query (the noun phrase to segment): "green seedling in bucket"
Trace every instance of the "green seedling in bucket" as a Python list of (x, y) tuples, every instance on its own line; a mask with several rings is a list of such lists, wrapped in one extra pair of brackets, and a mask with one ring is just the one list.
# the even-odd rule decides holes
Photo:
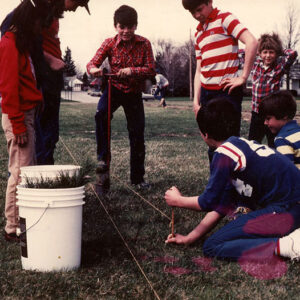
[(64, 171), (60, 171), (56, 177), (52, 178), (45, 177), (41, 176), (37, 178), (31, 178), (25, 176), (25, 187), (28, 188), (52, 189), (67, 188), (71, 188), (83, 186), (89, 182), (91, 178), (89, 174), (94, 170), (94, 164), (88, 160), (84, 162), (83, 166), (78, 169), (74, 174), (70, 175), (69, 172)]

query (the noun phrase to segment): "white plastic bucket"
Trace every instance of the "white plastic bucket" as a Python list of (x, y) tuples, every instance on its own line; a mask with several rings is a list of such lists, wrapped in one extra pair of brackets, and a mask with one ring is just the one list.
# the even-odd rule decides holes
[(81, 168), (80, 166), (72, 165), (39, 165), (35, 166), (30, 166), (22, 167), (20, 168), (21, 172), (20, 174), (21, 180), (21, 185), (24, 185), (26, 182), (26, 177), (32, 181), (38, 180), (38, 179), (42, 177), (44, 179), (53, 179), (57, 177), (63, 172), (65, 174), (69, 174), (67, 175), (72, 176)]
[(84, 196), (84, 187), (61, 189), (42, 189), (26, 188), (22, 186), (17, 186), (17, 195), (20, 220), (21, 256), (22, 268), (26, 270), (49, 271), (59, 271), (76, 269), (80, 266), (81, 258), (82, 211), (83, 200)]

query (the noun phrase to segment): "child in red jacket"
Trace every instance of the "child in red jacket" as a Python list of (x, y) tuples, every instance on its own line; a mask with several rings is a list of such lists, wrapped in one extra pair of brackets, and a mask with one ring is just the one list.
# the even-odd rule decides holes
[(16, 206), (16, 187), (19, 182), (20, 168), (23, 166), (35, 165), (35, 140), (34, 119), (36, 108), (42, 101), (42, 93), (37, 89), (35, 75), (31, 60), (29, 53), (34, 44), (35, 38), (41, 31), (42, 27), (52, 20), (48, 14), (49, 10), (49, 4), (47, 0), (24, 0), (13, 12), (11, 27), (2, 37), (0, 43), (0, 92), (2, 95), (2, 125), (7, 142), (7, 146), (9, 158), (8, 170), (10, 174), (7, 185), (5, 209), (5, 213), (6, 223), (4, 235), (7, 241), (17, 241), (16, 230), (18, 223), (18, 210)]

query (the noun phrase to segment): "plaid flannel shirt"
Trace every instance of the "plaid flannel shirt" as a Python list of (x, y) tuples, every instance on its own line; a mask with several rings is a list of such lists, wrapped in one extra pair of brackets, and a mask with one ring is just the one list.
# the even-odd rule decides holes
[[(259, 113), (259, 106), (263, 98), (268, 95), (280, 89), (280, 84), (283, 76), (286, 72), (291, 66), (294, 62), (297, 56), (297, 52), (289, 49), (285, 49), (282, 56), (278, 57), (274, 65), (266, 68), (263, 63), (262, 59), (258, 56), (255, 61), (251, 71), (252, 79), (252, 111)], [(242, 55), (242, 60), (244, 59), (243, 52), (240, 52)]]
[(117, 34), (115, 37), (106, 39), (98, 50), (93, 58), (87, 65), (87, 71), (89, 72), (91, 68), (100, 66), (107, 57), (111, 68), (111, 73), (115, 74), (121, 69), (130, 67), (132, 75), (126, 78), (112, 78), (112, 84), (124, 93), (136, 93), (141, 92), (144, 86), (144, 80), (149, 77), (155, 76), (155, 64), (151, 45), (148, 39), (136, 34), (130, 42), (123, 42)]

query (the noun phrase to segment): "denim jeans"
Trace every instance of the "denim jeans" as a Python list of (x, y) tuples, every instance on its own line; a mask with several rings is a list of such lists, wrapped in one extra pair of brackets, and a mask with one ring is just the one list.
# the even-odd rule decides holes
[(42, 90), (44, 102), (44, 106), (42, 111), (36, 117), (35, 123), (36, 133), (36, 149), (37, 165), (50, 165), (54, 164), (54, 151), (57, 143), (59, 139), (59, 116), (61, 97), (61, 92), (63, 85), (63, 81), (62, 72), (56, 71), (52, 71), (48, 66), (45, 70), (45, 74), (46, 78), (42, 82)]
[[(228, 99), (228, 101), (232, 103), (236, 110), (239, 115), (241, 121), (241, 115), (242, 105), (241, 105), (243, 97), (243, 89), (242, 87), (238, 87), (232, 90), (231, 94), (228, 94), (228, 90), (224, 91), (222, 89), (220, 90), (209, 90), (202, 87), (201, 88), (200, 104), (203, 106), (207, 105), (210, 101), (216, 98), (222, 97)], [(214, 149), (210, 148), (209, 147), (208, 154), (210, 163), (211, 162), (213, 157)], [(234, 135), (236, 136), (240, 136), (240, 125), (239, 123), (239, 127)]]
[(273, 148), (275, 147), (274, 143), (275, 135), (270, 131), (268, 127), (264, 125), (264, 119), (260, 114), (253, 111), (252, 112), (251, 121), (250, 125), (249, 134), (248, 140), (254, 140), (261, 144), (262, 141), (264, 136), (266, 135), (269, 147)]
[(285, 204), (270, 205), (262, 209), (254, 211), (239, 217), (235, 220), (230, 222), (208, 238), (205, 242), (203, 248), (204, 255), (221, 259), (237, 260), (241, 258), (247, 258), (258, 261), (263, 261), (271, 257), (274, 253), (278, 239), (286, 235), (300, 227), (300, 203), (296, 204)]
[[(143, 103), (141, 93), (136, 94), (132, 93), (125, 93), (112, 86), (111, 95), (111, 118), (113, 117), (113, 113), (121, 106), (123, 107), (127, 121), (127, 129), (129, 134), (130, 146), (130, 178), (132, 183), (137, 184), (143, 181), (143, 177), (145, 173), (144, 165), (145, 155), (144, 133), (145, 123), (145, 119)], [(97, 110), (95, 117), (96, 127), (97, 155), (97, 159), (107, 161), (110, 155), (108, 147), (108, 120), (107, 116), (108, 110), (108, 88), (106, 88), (103, 93), (98, 103)]]

